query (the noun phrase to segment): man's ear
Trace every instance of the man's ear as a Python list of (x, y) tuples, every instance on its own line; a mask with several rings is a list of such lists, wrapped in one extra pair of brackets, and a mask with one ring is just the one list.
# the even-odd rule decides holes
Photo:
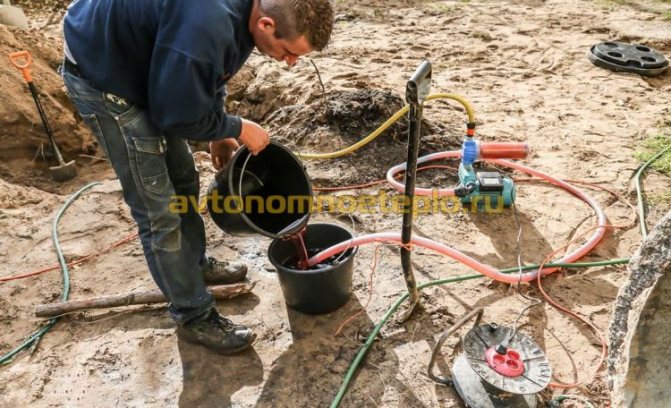
[(265, 16), (258, 19), (257, 25), (260, 31), (261, 31), (267, 34), (274, 35), (274, 34), (276, 27), (274, 20), (270, 17)]

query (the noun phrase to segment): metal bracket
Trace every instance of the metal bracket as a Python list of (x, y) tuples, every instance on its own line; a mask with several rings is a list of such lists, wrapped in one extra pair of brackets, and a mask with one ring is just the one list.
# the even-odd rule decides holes
[(463, 316), (442, 333), (432, 352), (431, 358), (427, 369), (428, 376), (434, 381), (446, 385), (453, 385), (453, 380), (449, 377), (438, 376), (433, 374), (433, 366), (434, 366), (439, 352), (447, 338), (449, 337), (461, 327), (475, 316), (477, 317), (474, 323), (474, 327), (478, 325), (482, 317), (484, 310), (482, 307), (478, 307)]
[(421, 65), (416, 70), (408, 82), (406, 88), (406, 102), (411, 105), (416, 105), (423, 104), (430, 93), (432, 72), (432, 64), (428, 61), (423, 61)]

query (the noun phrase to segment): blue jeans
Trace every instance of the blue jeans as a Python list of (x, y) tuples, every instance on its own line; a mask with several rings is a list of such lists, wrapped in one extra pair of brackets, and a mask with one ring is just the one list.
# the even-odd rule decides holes
[(170, 303), (169, 309), (172, 317), (179, 323), (184, 323), (210, 310), (214, 305), (214, 298), (206, 289), (202, 272), (207, 265), (204, 221), (195, 207), (189, 204), (187, 213), (173, 213), (168, 209), (173, 195), (199, 196), (199, 175), (186, 139), (165, 137), (152, 122), (147, 110), (129, 103), (123, 99), (97, 90), (71, 65), (65, 63), (61, 71), (70, 98), (108, 158), (122, 186), (124, 198), (138, 227), (139, 235), (149, 269), (155, 281)]

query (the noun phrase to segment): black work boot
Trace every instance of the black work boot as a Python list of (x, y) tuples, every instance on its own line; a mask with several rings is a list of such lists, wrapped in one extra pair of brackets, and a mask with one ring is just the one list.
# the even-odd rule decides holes
[(212, 308), (208, 313), (203, 316), (178, 327), (177, 334), (185, 340), (194, 343), (203, 345), (208, 348), (221, 354), (227, 355), (236, 353), (244, 350), (251, 346), (256, 336), (250, 329), (242, 325), (237, 325), (228, 319), (219, 314), (216, 309)]
[(208, 258), (208, 263), (203, 272), (203, 277), (206, 284), (228, 284), (242, 281), (246, 276), (248, 269), (244, 263), (238, 262), (217, 261), (215, 258)]

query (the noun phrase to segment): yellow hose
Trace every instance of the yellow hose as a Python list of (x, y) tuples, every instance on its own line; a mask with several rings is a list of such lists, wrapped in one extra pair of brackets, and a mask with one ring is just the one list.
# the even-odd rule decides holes
[[(406, 105), (398, 111), (387, 120), (383, 124), (370, 134), (356, 143), (346, 148), (330, 153), (294, 153), (302, 159), (329, 159), (336, 158), (354, 152), (367, 144), (382, 134), (388, 128), (406, 114), (410, 106)], [(428, 95), (427, 101), (438, 99), (452, 99), (462, 104), (467, 112), (469, 123), (475, 123), (475, 117), (473, 109), (470, 103), (465, 99), (458, 95), (446, 93)]]

